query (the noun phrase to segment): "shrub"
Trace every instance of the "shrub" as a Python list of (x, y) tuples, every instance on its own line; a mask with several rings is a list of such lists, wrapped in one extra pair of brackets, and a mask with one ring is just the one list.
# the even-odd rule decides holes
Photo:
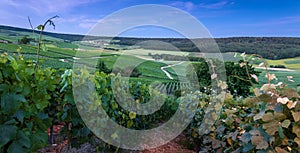
[(31, 40), (32, 39), (30, 39), (25, 36), (23, 37), (19, 40), (18, 39), (19, 44), (29, 44)]
[[(228, 91), (235, 96), (241, 96), (246, 97), (251, 94), (250, 89), (253, 85), (251, 82), (257, 83), (255, 79), (254, 78), (250, 76), (252, 75), (258, 76), (259, 72), (254, 70), (254, 68), (246, 62), (240, 61), (239, 63), (229, 62), (225, 62), (225, 66), (227, 79)], [(209, 93), (209, 89), (211, 86), (211, 75), (209, 67), (207, 62), (203, 61), (199, 62), (193, 63), (187, 68), (187, 76), (189, 80), (193, 80), (197, 79), (199, 83), (200, 89), (200, 91)], [(195, 71), (198, 77), (196, 78), (191, 78), (192, 76), (193, 70)], [(218, 64), (218, 61), (214, 62)]]
[(103, 72), (107, 74), (111, 73), (113, 71), (111, 69), (107, 68), (107, 67), (103, 61), (99, 61), (99, 62), (96, 68), (100, 71), (98, 72)]
[[(208, 110), (204, 109), (211, 103), (211, 98), (209, 98), (214, 96), (205, 94), (200, 97), (200, 103), (193, 120), (187, 131), (192, 139), (193, 139), (197, 142), (201, 142), (200, 146), (196, 146), (200, 148), (200, 152), (282, 152), (298, 152), (300, 148), (300, 96), (295, 89), (284, 88), (287, 86), (280, 82), (275, 82), (275, 74), (269, 74), (267, 68), (266, 70), (269, 83), (261, 85), (261, 88), (254, 88), (252, 89), (256, 96), (240, 99), (235, 98), (229, 94), (223, 97), (225, 99), (220, 112), (217, 116), (218, 120), (211, 126), (202, 126), (202, 124), (206, 123), (207, 118), (203, 121), (204, 116)], [(293, 81), (292, 77), (288, 76), (286, 80)]]

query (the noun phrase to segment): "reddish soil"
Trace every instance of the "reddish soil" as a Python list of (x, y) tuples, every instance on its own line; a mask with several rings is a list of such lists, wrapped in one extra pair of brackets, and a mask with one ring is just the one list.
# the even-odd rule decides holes
[(172, 141), (160, 147), (154, 149), (141, 151), (140, 153), (196, 153), (196, 151), (187, 149), (175, 142)]
[[(187, 142), (186, 137), (185, 139), (184, 135), (181, 135), (177, 137), (177, 138), (166, 144), (157, 148), (152, 149), (148, 150), (141, 151), (138, 153), (196, 153), (196, 151), (188, 149), (181, 145), (180, 146), (180, 142)], [(47, 153), (58, 153), (63, 152), (65, 151), (61, 151), (67, 146), (68, 142), (68, 140), (56, 139), (60, 136), (59, 135), (61, 128), (65, 125), (56, 125), (53, 127), (53, 131), (55, 138), (55, 144), (54, 144), (50, 147), (45, 148), (41, 150), (40, 151), (40, 152)], [(50, 129), (48, 129), (48, 134), (50, 137)]]

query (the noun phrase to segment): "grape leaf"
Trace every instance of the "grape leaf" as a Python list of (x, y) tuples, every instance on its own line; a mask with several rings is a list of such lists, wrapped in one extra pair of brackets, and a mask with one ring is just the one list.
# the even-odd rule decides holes
[(294, 117), (295, 122), (298, 122), (300, 119), (300, 112), (297, 112), (291, 111), (292, 113), (293, 119)]
[(300, 138), (298, 137), (297, 136), (294, 140), (298, 145), (299, 148), (300, 146)]
[(285, 120), (281, 123), (281, 125), (282, 127), (287, 128), (288, 128), (291, 122), (291, 121), (287, 119)]
[(276, 153), (289, 153), (289, 152), (279, 147), (275, 147), (275, 149)]
[(0, 147), (2, 147), (3, 146), (14, 138), (15, 138), (15, 137), (17, 133), (17, 128), (16, 126), (6, 125), (1, 125), (0, 128)]
[(300, 138), (300, 127), (298, 125), (294, 125), (292, 129), (292, 132), (296, 134), (298, 138), (299, 136)]
[(26, 152), (24, 148), (16, 141), (12, 143), (9, 147), (7, 151), (7, 153), (21, 153)]
[(283, 131), (282, 127), (279, 126), (278, 129), (278, 133), (281, 139), (283, 139), (285, 137)]
[(262, 120), (265, 122), (269, 122), (273, 120), (274, 120), (274, 115), (270, 112), (267, 113), (262, 116)]
[(23, 95), (15, 94), (5, 94), (1, 96), (1, 107), (6, 109), (3, 109), (3, 113), (8, 114), (14, 114), (19, 108), (21, 104), (20, 105), (19, 101), (23, 102), (27, 102), (26, 101)]

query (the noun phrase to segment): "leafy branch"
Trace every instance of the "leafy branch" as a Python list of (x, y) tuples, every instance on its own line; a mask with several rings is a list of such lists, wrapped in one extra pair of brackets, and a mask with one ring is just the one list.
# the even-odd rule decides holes
[(39, 25), (35, 28), (33, 28), (32, 24), (29, 17), (28, 16), (28, 20), (33, 31), (34, 33), (34, 29), (37, 29), (39, 32), (38, 47), (37, 54), (37, 58), (35, 67), (35, 71), (38, 67), (39, 61), (40, 52), (42, 43), (42, 33), (45, 29), (45, 28), (48, 23), (51, 27), (52, 25), (55, 30), (55, 25), (53, 21), (53, 19), (58, 18), (60, 17), (57, 15), (55, 15), (44, 22), (44, 24), (41, 24)]

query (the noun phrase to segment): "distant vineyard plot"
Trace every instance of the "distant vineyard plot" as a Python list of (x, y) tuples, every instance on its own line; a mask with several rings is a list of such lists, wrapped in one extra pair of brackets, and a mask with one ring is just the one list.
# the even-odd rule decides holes
[[(89, 67), (95, 67), (100, 60), (110, 69), (125, 69), (131, 66), (130, 63), (141, 63), (135, 66), (141, 74), (139, 77), (131, 77), (129, 80), (143, 82), (149, 84), (156, 81), (163, 82), (171, 94), (171, 89), (177, 90), (179, 86), (178, 81), (179, 77), (183, 78), (189, 61), (189, 57), (213, 58), (217, 56), (222, 58), (223, 61), (232, 61), (237, 62), (241, 59), (240, 55), (244, 52), (248, 54), (258, 54), (269, 59), (267, 62), (269, 67), (271, 65), (276, 66), (281, 65), (296, 72), (271, 71), (280, 77), (284, 78), (289, 75), (294, 77), (295, 82), (290, 82), (290, 86), (295, 87), (299, 86), (300, 66), (300, 57), (293, 57), (299, 55), (300, 47), (300, 38), (260, 37), (262, 38), (250, 37), (222, 38), (215, 39), (220, 49), (221, 53), (204, 53), (196, 49), (194, 45), (189, 41), (185, 39), (163, 38), (126, 38), (92, 37), (80, 35), (71, 35), (45, 32), (43, 37), (44, 49), (40, 54), (42, 61), (41, 66), (45, 67), (60, 68), (73, 68), (73, 62), (78, 62)], [(36, 60), (37, 42), (37, 33), (30, 30), (4, 26), (0, 26), (0, 53), (6, 52), (17, 55), (19, 48), (25, 59)], [(168, 50), (168, 48), (159, 48), (159, 46), (154, 46), (148, 43), (144, 45), (137, 45), (144, 41), (152, 40), (161, 41), (172, 45), (179, 50)], [(32, 41), (27, 45), (17, 43), (22, 37), (28, 37)], [(261, 81), (266, 81), (264, 72), (259, 76)], [(259, 65), (262, 61), (256, 60), (251, 63), (255, 66)], [(165, 72), (160, 68), (164, 67)], [(205, 41), (205, 39), (197, 41)]]

